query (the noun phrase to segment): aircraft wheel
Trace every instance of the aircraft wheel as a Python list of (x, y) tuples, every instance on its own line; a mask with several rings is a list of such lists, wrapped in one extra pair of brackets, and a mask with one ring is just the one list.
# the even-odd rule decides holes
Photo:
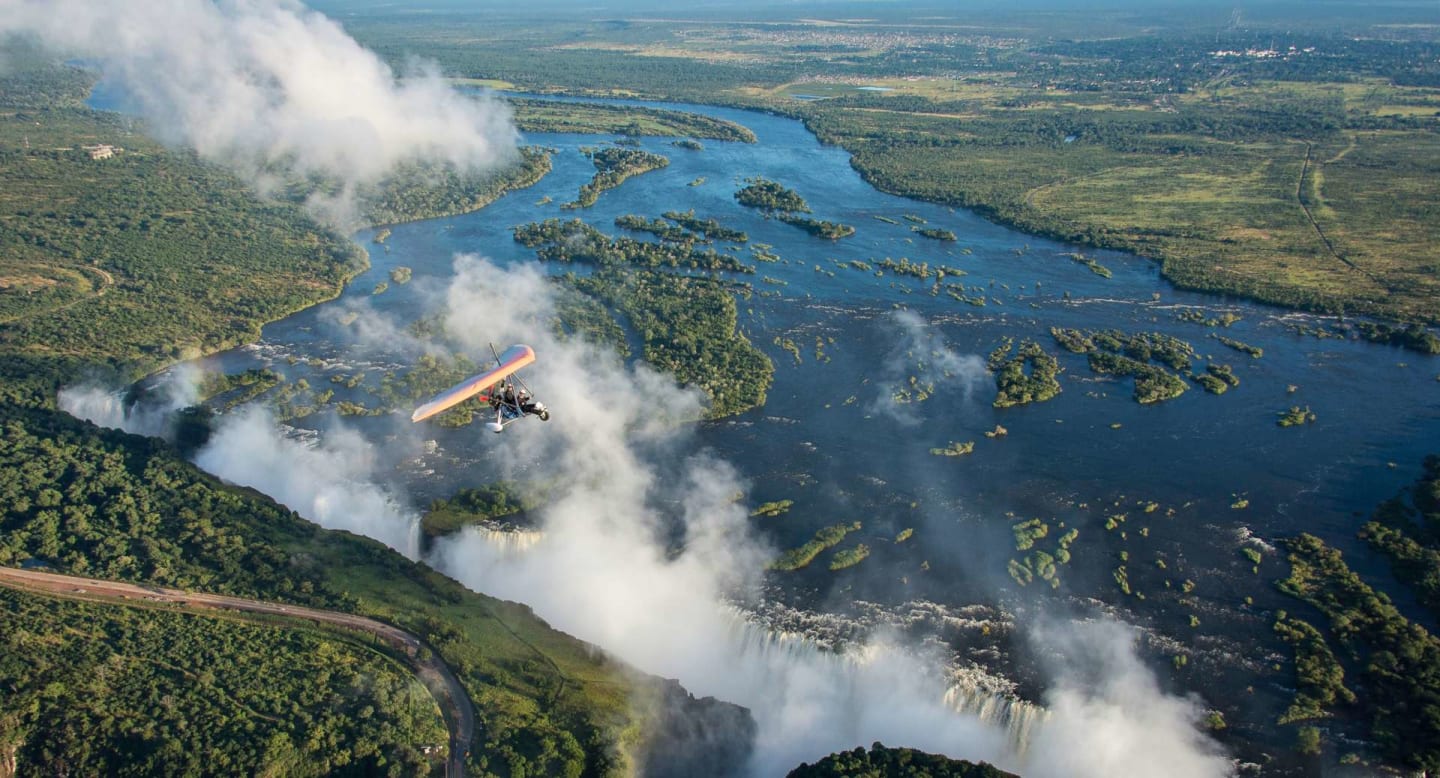
[(548, 421), (550, 417), (548, 410), (542, 411), (538, 414), (539, 418), (543, 421)]

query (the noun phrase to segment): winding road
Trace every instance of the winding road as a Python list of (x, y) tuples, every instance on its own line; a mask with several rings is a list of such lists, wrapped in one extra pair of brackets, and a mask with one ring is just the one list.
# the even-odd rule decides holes
[(222, 595), (200, 593), (12, 568), (0, 567), (0, 585), (30, 592), (72, 599), (143, 607), (148, 603), (167, 603), (194, 610), (215, 610), (261, 614), (305, 621), (369, 634), (394, 648), (431, 693), (443, 713), (450, 732), (450, 740), (446, 774), (452, 778), (464, 775), (465, 756), (474, 737), (476, 722), (474, 707), (464, 688), (446, 664), (417, 637), (390, 624), (352, 614)]

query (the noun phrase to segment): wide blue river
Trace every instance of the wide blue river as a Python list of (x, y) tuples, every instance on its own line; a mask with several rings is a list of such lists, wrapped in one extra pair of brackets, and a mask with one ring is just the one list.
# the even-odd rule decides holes
[[(1385, 346), (1297, 335), (1291, 325), (1316, 319), (1277, 308), (1172, 288), (1151, 260), (1112, 252), (1084, 251), (1113, 274), (1107, 279), (1067, 256), (1079, 248), (1015, 232), (963, 211), (882, 194), (861, 180), (842, 149), (823, 146), (799, 122), (771, 115), (701, 106), (668, 106), (733, 120), (756, 132), (757, 144), (704, 141), (704, 151), (681, 150), (662, 137), (645, 139), (642, 147), (669, 157), (670, 167), (631, 179), (586, 210), (560, 210), (594, 171), (578, 147), (601, 145), (611, 136), (535, 134), (526, 141), (558, 149), (552, 174), (474, 214), (396, 226), (382, 248), (360, 233), (374, 264), (338, 300), (265, 327), (262, 345), (220, 356), (229, 370), (266, 364), (321, 386), (327, 369), (307, 366), (306, 357), (345, 358), (326, 309), (360, 297), (403, 322), (420, 314), (421, 289), (449, 278), (455, 253), (479, 253), (501, 264), (535, 262), (533, 253), (512, 242), (512, 226), (549, 217), (580, 218), (613, 235), (615, 216), (689, 209), (744, 231), (783, 260), (757, 264), (753, 296), (740, 301), (740, 327), (777, 365), (774, 384), (764, 408), (701, 426), (696, 441), (733, 463), (752, 486), (751, 501), (794, 500), (787, 517), (761, 525), (780, 548), (798, 545), (824, 525), (860, 519), (873, 554), (855, 568), (832, 574), (824, 564), (774, 578), (773, 596), (807, 607), (846, 611), (857, 600), (897, 603), (920, 598), (958, 605), (985, 599), (1017, 612), (1101, 605), (1213, 658), (1170, 675), (1177, 688), (1202, 688), (1219, 675), (1243, 688), (1258, 681), (1226, 658), (1289, 654), (1270, 634), (1271, 610), (1306, 611), (1273, 587), (1288, 568), (1267, 543), (1305, 530), (1341, 548), (1357, 571), (1395, 595), (1407, 614), (1428, 623), (1354, 534), (1372, 508), (1416, 478), (1423, 455), (1440, 450), (1440, 360)], [(1145, 407), (1132, 400), (1130, 379), (1106, 380), (1089, 372), (1085, 357), (1062, 351), (1049, 336), (1051, 326), (1166, 333), (1193, 343), (1200, 359), (1232, 365), (1241, 385), (1221, 396), (1195, 386), (1177, 399)], [(964, 379), (1006, 337), (1035, 340), (1061, 359), (1063, 392), (1050, 402), (995, 410), (992, 378)], [(732, 194), (749, 176), (764, 176), (799, 191), (819, 218), (854, 224), (856, 235), (837, 241), (822, 240), (736, 204)], [(1021, 588), (1006, 572), (1016, 552), (1012, 524), (1032, 517), (1049, 524), (1048, 550), (1066, 529), (1079, 529), (1056, 591), (1038, 579)], [(447, 450), (474, 450), (473, 467), (399, 475), (418, 504), (488, 478), (482, 452), (501, 443), (486, 433), (438, 431)], [(979, 306), (930, 292), (931, 282), (849, 266), (886, 257), (958, 268)], [(1307, 404), (1318, 417), (1312, 425), (1278, 427), (1277, 412)], [(914, 232), (907, 214), (958, 235), (955, 243), (936, 242)], [(1241, 317), (1227, 328), (1178, 319), (1181, 310)], [(414, 282), (371, 296), (395, 266), (413, 267)], [(935, 389), (925, 401), (896, 402), (912, 376)], [(955, 458), (931, 455), (930, 448), (974, 440), (974, 454)], [(1261, 347), (1260, 359), (1226, 348), (1212, 332)], [(1284, 705), (1284, 694), (1261, 688), (1261, 707)], [(1136, 597), (1121, 593), (1114, 571), (1123, 566)], [(353, 420), (350, 424), (384, 434), (380, 420)], [(1257, 573), (1242, 548), (1262, 551)], [(776, 338), (796, 343), (799, 359), (776, 344)], [(917, 315), (920, 326), (907, 329), (901, 309)], [(1195, 585), (1184, 608), (1179, 603), (1186, 580)], [(935, 352), (951, 354), (947, 377)], [(906, 527), (915, 530), (910, 541), (892, 542)], [(1107, 530), (1107, 518), (1119, 514), (1127, 519)], [(987, 438), (1001, 424), (1009, 434)]]

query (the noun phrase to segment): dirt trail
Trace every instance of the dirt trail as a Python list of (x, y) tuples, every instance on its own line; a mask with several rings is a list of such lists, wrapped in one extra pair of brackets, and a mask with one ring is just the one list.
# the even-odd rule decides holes
[(315, 622), (370, 634), (396, 649), (431, 693), (444, 714), (450, 730), (450, 751), (447, 763), (447, 776), (464, 776), (464, 758), (475, 735), (475, 714), (473, 705), (463, 687), (447, 665), (419, 639), (415, 635), (383, 622), (357, 615), (222, 595), (199, 593), (20, 569), (0, 567), (0, 585), (22, 590), (73, 599), (142, 606), (154, 602), (170, 603), (197, 610), (218, 610), (269, 615)]

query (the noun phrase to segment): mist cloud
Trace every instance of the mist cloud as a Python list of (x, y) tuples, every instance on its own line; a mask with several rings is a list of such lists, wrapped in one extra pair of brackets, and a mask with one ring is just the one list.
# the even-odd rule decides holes
[(256, 488), (310, 520), (326, 528), (346, 530), (378, 540), (414, 560), (419, 554), (419, 520), (390, 490), (380, 484), (373, 447), (355, 431), (337, 425), (326, 431), (319, 445), (310, 446), (297, 439), (280, 436), (269, 412), (256, 407), (222, 418), (206, 446), (195, 455), (195, 464), (230, 482)]
[(448, 86), (433, 67), (417, 64), (401, 81), (388, 65), (347, 35), (337, 23), (291, 0), (152, 0), (128, 3), (100, 0), (8, 0), (0, 11), (0, 33), (29, 33), (64, 56), (84, 58), (101, 66), (105, 78), (119, 83), (163, 140), (195, 148), (202, 156), (255, 173), (278, 167), (304, 174), (320, 172), (349, 186), (376, 180), (399, 162), (418, 159), (446, 162), (466, 171), (478, 171), (512, 158), (517, 136), (507, 107), (495, 100), (466, 97)]
[(173, 413), (195, 403), (199, 370), (188, 364), (182, 364), (164, 373), (156, 382), (152, 390), (145, 393), (143, 402), (126, 405), (125, 391), (110, 389), (94, 384), (82, 384), (63, 388), (57, 393), (56, 406), (73, 416), (101, 426), (119, 429), (135, 434), (167, 438), (171, 430)]
[(898, 337), (896, 345), (882, 366), (876, 384), (881, 393), (868, 404), (869, 413), (884, 416), (904, 426), (917, 426), (921, 421), (919, 413), (911, 403), (897, 402), (896, 395), (923, 389), (929, 391), (945, 388), (960, 389), (964, 403), (968, 403), (974, 391), (985, 383), (988, 373), (985, 362), (979, 355), (958, 353), (945, 344), (944, 337), (919, 314), (909, 310), (896, 310), (885, 321), (892, 326)]

